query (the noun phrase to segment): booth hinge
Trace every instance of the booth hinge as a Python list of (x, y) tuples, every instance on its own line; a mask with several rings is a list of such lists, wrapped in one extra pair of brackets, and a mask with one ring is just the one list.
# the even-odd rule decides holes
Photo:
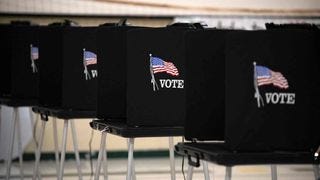
[(43, 113), (40, 113), (41, 120), (46, 121), (48, 121), (48, 115)]
[(200, 167), (200, 162), (199, 157), (196, 153), (195, 161), (193, 161), (191, 156), (189, 154), (188, 157), (188, 164), (191, 166), (196, 167)]

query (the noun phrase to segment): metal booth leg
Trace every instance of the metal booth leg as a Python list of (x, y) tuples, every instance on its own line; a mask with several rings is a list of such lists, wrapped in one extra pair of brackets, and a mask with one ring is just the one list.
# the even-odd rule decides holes
[(215, 178), (215, 167), (213, 166), (211, 171), (212, 173), (212, 179), (214, 180)]
[(36, 158), (34, 170), (33, 174), (33, 178), (31, 179), (35, 180), (38, 175), (40, 178), (39, 174), (40, 170), (39, 172), (39, 167), (41, 156), (41, 151), (43, 143), (44, 133), (45, 131), (46, 121), (42, 120), (41, 122), (40, 137), (39, 143), (37, 147), (36, 154)]
[(201, 160), (201, 162), (203, 166), (203, 168), (205, 180), (210, 180), (209, 172), (208, 165), (207, 161)]
[(319, 166), (318, 164), (313, 164), (313, 168), (314, 172), (315, 180), (320, 180)]
[(187, 179), (188, 180), (192, 180), (193, 172), (194, 167), (190, 165), (188, 165)]
[(30, 126), (31, 124), (32, 130), (33, 142), (35, 146), (35, 159), (37, 159), (37, 153), (38, 145), (35, 138), (35, 133), (34, 135), (36, 128), (34, 125), (36, 121), (37, 121), (39, 116), (36, 114), (35, 113), (35, 118), (34, 118), (31, 106), (29, 109), (30, 122)]
[(22, 145), (21, 136), (20, 119), (19, 112), (17, 108), (16, 109), (16, 125), (17, 125), (16, 127), (17, 131), (15, 132), (17, 132), (18, 148), (19, 157), (20, 171), (20, 176), (21, 180), (25, 179), (24, 178), (23, 165), (23, 154)]
[(72, 120), (70, 121), (71, 125), (71, 128), (73, 140), (73, 143), (75, 154), (77, 164), (77, 168), (79, 177), (79, 180), (82, 180), (82, 174), (81, 165), (79, 153), (78, 147), (78, 143), (77, 138), (76, 131), (74, 123), (74, 120)]
[[(30, 107), (29, 110), (30, 122), (32, 128), (34, 123), (34, 118), (32, 110), (32, 107)], [(36, 114), (36, 116), (37, 116), (37, 115)]]
[(11, 127), (10, 141), (8, 153), (8, 158), (6, 162), (6, 180), (8, 180), (10, 176), (11, 167), (12, 159), (13, 148), (15, 135), (15, 130), (17, 119), (16, 115), (17, 113), (17, 109), (15, 108), (14, 107), (12, 116), (13, 118), (13, 123)]
[(129, 138), (128, 141), (128, 160), (127, 171), (127, 175), (126, 180), (134, 180), (135, 178), (135, 172), (133, 159), (134, 143), (134, 138)]
[[(1, 129), (2, 125), (2, 116), (1, 118), (2, 114), (2, 108), (0, 103), (0, 131), (2, 128)], [(1, 132), (0, 134), (0, 141), (1, 141)], [(0, 142), (0, 143), (1, 143), (1, 142)]]
[(68, 120), (64, 120), (63, 136), (62, 140), (61, 153), (60, 166), (58, 180), (62, 180), (63, 179), (64, 169), (65, 154), (66, 148), (67, 137), (68, 131), (68, 122), (69, 122)]
[(171, 178), (171, 180), (175, 180), (176, 179), (175, 172), (175, 166), (174, 151), (174, 144), (173, 137), (169, 137), (169, 146), (170, 162)]
[(57, 176), (59, 173), (59, 151), (58, 142), (57, 127), (57, 120), (54, 116), (52, 123), (53, 123), (53, 134), (54, 142), (55, 152), (56, 168)]
[(231, 180), (232, 174), (232, 167), (230, 166), (226, 166), (226, 169), (225, 180)]
[(101, 140), (99, 152), (97, 162), (94, 178), (94, 180), (98, 180), (99, 179), (99, 175), (100, 173), (102, 160), (104, 155), (105, 151), (106, 138), (107, 134), (106, 132), (102, 132), (101, 135)]
[(272, 180), (277, 180), (277, 166), (275, 165), (271, 165), (271, 172)]
[(108, 180), (108, 174), (107, 159), (107, 154), (106, 145), (105, 145), (104, 149), (103, 153), (104, 151), (103, 156), (104, 154), (103, 159), (103, 168), (104, 176), (104, 180)]

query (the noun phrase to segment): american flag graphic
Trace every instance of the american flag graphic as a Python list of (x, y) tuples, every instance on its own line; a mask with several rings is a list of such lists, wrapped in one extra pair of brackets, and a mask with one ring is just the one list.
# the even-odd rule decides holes
[(277, 72), (273, 71), (266, 67), (262, 66), (256, 66), (256, 71), (257, 85), (260, 86), (267, 85), (271, 84), (275, 86), (283, 89), (287, 89), (289, 86), (287, 79), (279, 72)]
[(97, 55), (95, 53), (88, 51), (84, 51), (84, 62), (86, 66), (94, 64), (97, 64)]
[(39, 57), (39, 51), (38, 47), (31, 47), (31, 59), (33, 60), (37, 60)]
[(154, 74), (162, 72), (165, 72), (173, 76), (178, 76), (179, 74), (178, 70), (173, 63), (169, 62), (167, 62), (161, 59), (162, 58), (155, 57), (151, 57), (151, 61), (152, 69)]

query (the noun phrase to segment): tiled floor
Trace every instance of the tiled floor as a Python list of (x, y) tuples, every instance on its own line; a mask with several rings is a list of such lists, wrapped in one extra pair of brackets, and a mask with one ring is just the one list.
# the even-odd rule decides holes
[[(135, 160), (136, 172), (138, 180), (170, 180), (169, 164), (169, 160), (165, 158), (141, 158)], [(237, 166), (232, 169), (232, 180), (271, 180), (270, 166), (262, 165), (257, 166)], [(278, 180), (314, 180), (313, 169), (311, 165), (278, 165)], [(124, 180), (126, 173), (126, 159), (108, 159), (109, 180)], [(47, 180), (52, 180), (57, 179), (56, 174), (55, 161), (41, 161), (41, 169), (42, 179)], [(69, 161), (66, 160), (64, 180), (73, 180), (78, 179), (75, 165), (75, 161)], [(225, 175), (225, 167), (216, 165), (209, 163), (209, 168), (211, 180), (214, 175), (214, 180), (223, 180)], [(85, 180), (94, 179), (89, 175), (91, 174), (89, 161), (82, 160), (81, 164)], [(25, 179), (31, 179), (32, 177), (34, 163), (30, 161), (28, 162), (24, 162), (24, 167)], [(183, 176), (181, 170), (181, 158), (176, 158), (176, 172), (177, 180), (183, 180)], [(14, 163), (12, 167), (12, 175), (10, 179), (19, 179), (19, 163)], [(204, 179), (202, 168), (195, 169), (193, 179), (196, 180), (200, 180)], [(0, 179), (4, 179), (5, 169), (5, 163), (0, 163)], [(185, 175), (187, 172), (187, 165), (185, 165)], [(102, 175), (99, 179), (103, 179)], [(95, 165), (95, 160), (92, 164)]]

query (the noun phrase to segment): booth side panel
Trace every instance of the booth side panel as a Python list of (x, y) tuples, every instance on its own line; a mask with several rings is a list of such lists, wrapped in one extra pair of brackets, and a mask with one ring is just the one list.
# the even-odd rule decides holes
[(61, 106), (62, 100), (61, 102), (62, 96), (62, 69), (63, 63), (62, 55), (63, 51), (62, 49), (63, 45), (62, 36), (63, 32), (63, 28), (59, 27), (45, 27), (40, 32), (40, 46), (41, 50), (39, 58), (39, 62), (40, 66), (39, 70), (40, 74), (39, 92), (40, 98), (39, 97), (40, 105), (48, 107), (57, 107)]

